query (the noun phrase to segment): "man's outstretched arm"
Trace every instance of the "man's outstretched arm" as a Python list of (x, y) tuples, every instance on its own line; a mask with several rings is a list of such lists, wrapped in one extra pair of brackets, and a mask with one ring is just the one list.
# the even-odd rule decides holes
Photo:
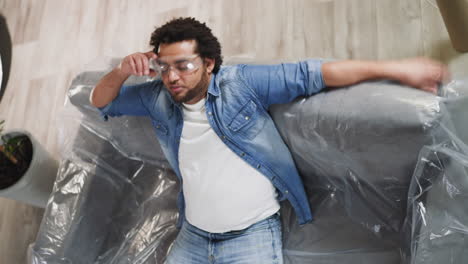
[(395, 61), (368, 61), (350, 60), (330, 62), (322, 64), (322, 74), (326, 87), (335, 87), (346, 86), (369, 80), (380, 79), (389, 79), (398, 81), (406, 85), (436, 94), (437, 90), (438, 84), (450, 77), (446, 66), (438, 62), (425, 58), (415, 58)]

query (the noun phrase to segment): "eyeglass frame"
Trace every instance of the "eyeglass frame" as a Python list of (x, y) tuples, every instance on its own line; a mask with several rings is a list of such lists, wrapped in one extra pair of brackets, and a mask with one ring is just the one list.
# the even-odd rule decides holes
[[(169, 67), (164, 73), (161, 68), (161, 64), (158, 61), (158, 59), (151, 59), (149, 60), (150, 68), (156, 71), (157, 71), (160, 76), (165, 76), (169, 74), (172, 69), (177, 75), (184, 76), (192, 73), (198, 69), (199, 69), (203, 62), (194, 62), (194, 60), (198, 57), (200, 57), (200, 54), (192, 54), (194, 55), (176, 60), (176, 64), (186, 62), (192, 63), (195, 67), (195, 68), (189, 70), (184, 72), (183, 70), (178, 69), (178, 67), (172, 64), (166, 63), (165, 64)], [(176, 57), (174, 56), (166, 56), (169, 57)]]

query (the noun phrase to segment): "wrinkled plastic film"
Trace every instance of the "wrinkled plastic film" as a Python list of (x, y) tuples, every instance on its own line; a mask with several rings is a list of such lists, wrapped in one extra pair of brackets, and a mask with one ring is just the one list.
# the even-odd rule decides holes
[[(307, 99), (299, 99), (296, 104), (283, 105), (272, 111), (277, 124), (287, 124), (286, 126), (278, 125), (279, 130), (290, 148), (294, 149), (293, 155), (306, 187), (315, 216), (315, 223), (285, 234), (284, 248), (286, 257), (293, 263), (315, 262), (320, 263), (344, 261), (348, 263), (400, 263), (402, 251), (400, 237), (401, 226), (405, 217), (407, 191), (420, 148), (425, 145), (433, 143), (434, 137), (429, 131), (435, 129), (441, 118), (440, 103), (438, 97), (416, 90), (407, 88), (390, 82), (366, 83), (349, 88), (319, 94)], [(301, 248), (300, 253), (296, 250), (290, 252), (290, 248)], [(289, 221), (286, 225), (293, 226), (294, 221)]]
[(446, 122), (441, 124), (441, 129), (446, 132), (447, 138), (442, 138), (435, 144), (428, 146), (424, 146), (420, 153), (419, 158), (409, 190), (407, 217), (403, 228), (407, 238), (409, 253), (413, 264), (426, 263), (430, 264), (441, 263), (465, 263), (468, 259), (468, 254), (466, 250), (468, 246), (468, 159), (468, 128), (466, 120), (466, 113), (468, 113), (468, 87), (466, 79), (452, 81), (444, 87), (444, 94), (443, 103), (450, 115)]
[[(465, 263), (468, 259), (461, 249), (466, 246), (468, 230), (466, 226), (467, 170), (466, 144), (468, 132), (465, 116), (468, 96), (466, 80), (461, 79), (444, 86), (440, 97), (391, 82), (369, 82), (345, 88), (323, 92), (309, 98), (299, 98), (290, 104), (274, 106), (270, 112), (300, 171), (314, 216), (314, 222), (298, 227), (294, 212), (288, 202), (282, 202), (283, 254), (286, 263), (441, 263), (435, 261), (439, 257), (446, 263)], [(59, 139), (63, 158), (52, 196), (46, 209), (36, 242), (31, 248), (31, 263), (162, 263), (178, 231), (175, 226), (177, 219), (176, 197), (179, 189), (176, 177), (162, 154), (149, 118), (124, 116), (104, 122), (96, 109), (89, 104), (89, 93), (96, 83), (118, 60), (103, 60), (76, 77), (70, 87), (66, 109), (61, 115)], [(147, 78), (131, 78), (128, 83), (144, 82)]]
[[(147, 261), (148, 257), (162, 256), (169, 246), (164, 239), (154, 240), (155, 238), (172, 237), (177, 233), (174, 225), (178, 214), (174, 204), (178, 188), (175, 176), (168, 166), (156, 141), (140, 142), (139, 138), (154, 138), (154, 134), (145, 118), (113, 119), (118, 122), (104, 122), (88, 101), (90, 90), (105, 72), (100, 72), (88, 72), (75, 78), (68, 92), (69, 99), (64, 112), (60, 116), (62, 125), (59, 132), (61, 154), (63, 158), (51, 200), (46, 210), (36, 242), (32, 249), (33, 263), (137, 263), (138, 258)], [(111, 62), (103, 69), (110, 69)], [(153, 263), (160, 263), (160, 259), (155, 259)], [(131, 127), (139, 132), (133, 133)], [(154, 245), (150, 251), (148, 245)]]

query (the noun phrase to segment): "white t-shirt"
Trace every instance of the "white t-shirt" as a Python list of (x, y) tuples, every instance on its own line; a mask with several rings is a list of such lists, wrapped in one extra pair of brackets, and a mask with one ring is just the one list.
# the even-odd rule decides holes
[(183, 192), (186, 206), (185, 211), (187, 221), (194, 226), (211, 233), (221, 233), (245, 228), (276, 213), (280, 207), (277, 197), (276, 189), (266, 177), (243, 160), (225, 145), (210, 126), (205, 112), (205, 98), (198, 103), (191, 105), (183, 104), (184, 123), (179, 151), (179, 165), (183, 180)]

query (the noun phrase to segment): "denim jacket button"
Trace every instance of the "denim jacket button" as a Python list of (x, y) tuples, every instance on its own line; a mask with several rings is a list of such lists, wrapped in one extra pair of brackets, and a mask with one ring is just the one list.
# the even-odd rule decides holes
[(243, 158), (246, 154), (245, 153), (241, 153), (241, 155)]
[(210, 115), (211, 117), (212, 113), (211, 111), (207, 113), (209, 114), (207, 115)]
[(285, 190), (284, 194), (288, 194), (290, 192), (287, 190)]
[(249, 120), (250, 117), (249, 116), (245, 116), (245, 120)]
[(258, 169), (262, 167), (261, 166), (260, 164), (258, 165), (257, 166)]

